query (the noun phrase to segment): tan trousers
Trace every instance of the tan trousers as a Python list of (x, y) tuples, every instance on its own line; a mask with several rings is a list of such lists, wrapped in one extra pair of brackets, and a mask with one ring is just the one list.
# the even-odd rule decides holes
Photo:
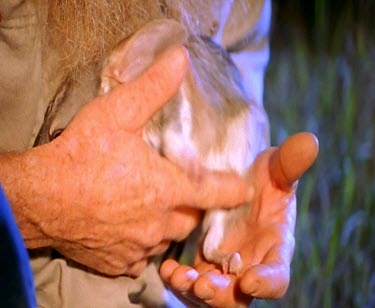
[(34, 273), (36, 290), (38, 299), (38, 307), (49, 308), (74, 308), (109, 307), (113, 308), (118, 307), (167, 307), (168, 295), (159, 276), (155, 264), (151, 263), (139, 278), (133, 279), (125, 276), (115, 277), (108, 277), (100, 275), (89, 270), (70, 260), (67, 260), (60, 257), (53, 257), (53, 252), (49, 249), (30, 252), (33, 261), (31, 261)]

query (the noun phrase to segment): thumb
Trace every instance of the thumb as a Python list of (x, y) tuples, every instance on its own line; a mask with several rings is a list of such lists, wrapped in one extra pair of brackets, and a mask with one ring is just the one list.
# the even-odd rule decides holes
[(318, 144), (318, 140), (314, 134), (304, 132), (296, 134), (288, 138), (272, 155), (270, 159), (270, 171), (271, 177), (274, 183), (281, 188), (287, 190), (291, 188), (295, 181), (297, 181), (312, 165), (317, 158), (319, 145)]
[(111, 114), (115, 117), (115, 122), (125, 129), (131, 131), (135, 131), (142, 128), (147, 122), (162, 106), (166, 104), (177, 91), (183, 79), (188, 68), (188, 54), (186, 49), (181, 46), (176, 46), (169, 49), (161, 55), (159, 59), (138, 78), (131, 82), (117, 86), (108, 95), (106, 102)]

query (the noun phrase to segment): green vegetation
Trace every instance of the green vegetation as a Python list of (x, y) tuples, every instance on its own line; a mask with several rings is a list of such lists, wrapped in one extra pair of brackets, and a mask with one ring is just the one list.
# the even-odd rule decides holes
[(298, 217), (296, 229), (296, 248), (292, 266), (292, 280), (286, 297), (280, 301), (256, 301), (254, 307), (375, 307), (375, 77), (375, 40), (373, 35), (375, 27), (375, 1), (278, 1), (274, 3), (274, 14), (271, 50), (271, 59), (266, 78), (265, 93), (265, 106), (268, 112), (272, 128), (273, 144), (280, 144), (286, 136), (299, 131), (311, 131), (318, 136), (320, 143), (320, 154), (315, 165), (300, 182), (298, 194)]

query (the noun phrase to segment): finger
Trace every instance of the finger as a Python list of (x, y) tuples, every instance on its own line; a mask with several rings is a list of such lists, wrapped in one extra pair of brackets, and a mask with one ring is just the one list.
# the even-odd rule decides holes
[(166, 225), (167, 223), (165, 238), (169, 240), (177, 241), (178, 242), (183, 240), (188, 237), (188, 236), (201, 220), (202, 216), (202, 212), (195, 209), (185, 207), (181, 207), (174, 210), (167, 216), (169, 216), (166, 220)]
[(221, 284), (224, 288), (229, 286), (230, 282), (228, 279), (220, 280), (220, 276), (221, 275), (217, 274), (206, 273), (202, 275), (197, 280), (194, 286), (194, 294), (199, 298), (206, 301), (207, 300), (212, 300), (215, 296), (216, 289), (214, 285), (212, 284), (216, 281), (220, 286)]
[[(201, 279), (197, 270), (185, 265), (181, 265), (174, 260), (167, 260), (161, 265), (160, 273), (162, 278), (171, 288), (173, 292), (179, 299), (190, 307), (213, 307), (205, 304), (206, 298), (208, 304), (215, 295), (215, 286), (212, 286), (212, 282), (205, 277)], [(201, 280), (197, 287), (196, 285), (196, 280)], [(221, 307), (228, 307), (228, 305), (222, 305)], [(197, 295), (201, 295), (200, 299)], [(221, 306), (214, 306), (219, 307)]]
[(123, 274), (134, 277), (137, 277), (142, 274), (142, 273), (147, 266), (148, 262), (147, 258), (142, 260), (137, 262), (129, 266), (129, 268)]
[[(267, 248), (261, 249), (268, 252), (259, 261), (260, 264), (256, 264), (250, 267), (242, 276), (240, 282), (240, 288), (244, 293), (254, 297), (277, 299), (285, 295), (289, 284), (290, 276), (290, 265), (293, 255), (295, 244), (295, 239), (292, 230), (286, 229), (277, 231), (278, 235), (273, 235), (273, 241), (275, 244), (267, 249)], [(264, 241), (268, 241), (265, 237)]]
[(179, 266), (179, 263), (176, 261), (172, 259), (167, 259), (169, 260), (164, 261), (161, 266), (160, 269), (160, 274), (162, 278), (165, 282), (169, 284), (170, 283), (170, 279), (172, 275), (174, 270)]
[(167, 50), (149, 69), (138, 78), (130, 83), (118, 86), (112, 90), (107, 98), (111, 103), (107, 101), (109, 112), (113, 115), (116, 122), (126, 129), (132, 131), (137, 130), (143, 127), (151, 117), (155, 113), (176, 93), (183, 79), (188, 67), (188, 57), (186, 49), (182, 46), (178, 46)]
[(185, 265), (179, 265), (174, 271), (170, 279), (170, 286), (175, 290), (181, 292), (186, 292), (192, 289), (193, 285), (195, 281), (198, 277), (199, 275), (197, 271), (189, 266)]
[(270, 173), (275, 184), (284, 189), (289, 189), (311, 166), (315, 161), (318, 154), (318, 140), (312, 133), (299, 133), (290, 137), (272, 154), (270, 162)]
[(147, 256), (154, 256), (159, 255), (163, 253), (167, 250), (170, 245), (170, 241), (166, 240), (164, 240), (154, 247), (150, 248), (147, 252)]
[(196, 270), (186, 265), (181, 265), (176, 261), (171, 259), (165, 261), (162, 265), (160, 271), (161, 277), (175, 290), (181, 292), (187, 292), (192, 288), (194, 281), (198, 278), (199, 274)]
[(219, 208), (231, 208), (251, 201), (254, 195), (254, 189), (246, 181), (236, 174), (227, 172), (207, 171), (198, 177), (188, 177), (187, 183), (181, 182), (184, 183), (179, 195), (181, 204), (188, 204), (193, 207), (202, 209)]
[(194, 292), (196, 296), (202, 299), (207, 300), (211, 300), (216, 297), (220, 290), (225, 290), (229, 287), (231, 283), (231, 279), (229, 277), (213, 272), (206, 272), (198, 278), (194, 286)]
[(242, 292), (250, 296), (259, 298), (274, 299), (278, 299), (284, 296), (287, 290), (289, 284), (290, 276), (290, 267), (282, 263), (272, 262), (268, 262), (270, 263), (256, 265), (252, 267), (244, 273), (240, 280), (240, 288)]
[[(251, 297), (243, 294), (237, 289), (235, 291), (235, 277), (222, 275), (219, 271), (215, 270), (202, 272), (199, 277), (198, 271), (186, 265), (179, 265), (179, 263), (173, 260), (168, 260), (163, 263), (160, 273), (162, 277), (171, 287), (176, 295), (182, 299), (186, 303), (193, 303), (191, 307), (200, 307), (204, 306), (203, 303), (207, 303), (211, 307), (247, 307), (251, 301)], [(202, 300), (200, 302), (194, 298)]]
[(251, 297), (241, 293), (236, 290), (235, 285), (235, 277), (233, 276), (224, 275), (213, 272), (208, 272), (198, 277), (194, 285), (194, 294), (199, 298), (212, 306), (217, 307), (247, 307), (251, 302)]

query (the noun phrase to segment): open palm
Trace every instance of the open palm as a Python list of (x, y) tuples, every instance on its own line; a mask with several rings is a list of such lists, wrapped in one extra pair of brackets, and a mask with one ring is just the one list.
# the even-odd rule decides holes
[(248, 215), (238, 222), (226, 236), (220, 248), (225, 252), (240, 252), (244, 264), (243, 269), (239, 276), (223, 274), (216, 266), (205, 261), (199, 250), (193, 267), (182, 265), (173, 260), (168, 260), (162, 265), (161, 272), (162, 277), (178, 297), (187, 304), (194, 307), (204, 306), (225, 307), (247, 307), (253, 298), (269, 298), (274, 299), (282, 297), (288, 288), (290, 276), (290, 263), (293, 255), (295, 242), (294, 237), (294, 232), (296, 216), (296, 195), (297, 181), (314, 162), (318, 152), (318, 144), (315, 136), (307, 133), (300, 133), (289, 138), (278, 148), (270, 148), (259, 155), (249, 173), (249, 181), (255, 185), (255, 197)]

